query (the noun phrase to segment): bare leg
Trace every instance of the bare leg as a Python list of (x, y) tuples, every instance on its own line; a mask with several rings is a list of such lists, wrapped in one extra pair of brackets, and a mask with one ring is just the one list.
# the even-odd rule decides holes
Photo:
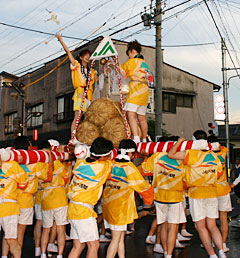
[(53, 225), (50, 232), (49, 244), (54, 244), (57, 236), (57, 228), (56, 223), (54, 220)]
[(36, 220), (36, 223), (34, 229), (34, 234), (35, 248), (40, 247), (41, 238), (42, 228), (42, 220)]
[(136, 112), (128, 111), (127, 112), (128, 120), (131, 130), (133, 136), (139, 136), (138, 131), (138, 127), (136, 117)]
[(147, 137), (148, 130), (148, 126), (147, 122), (146, 117), (145, 115), (140, 115), (138, 114), (137, 116), (140, 126), (142, 134), (142, 137), (145, 138)]
[(152, 236), (156, 233), (157, 227), (157, 219), (155, 218), (152, 223), (151, 227), (149, 231), (148, 236)]
[(119, 231), (111, 230), (112, 235), (112, 239), (109, 246), (107, 250), (107, 253), (106, 258), (114, 258), (118, 250), (121, 237), (122, 233), (122, 231)]
[(204, 220), (200, 220), (196, 222), (195, 221), (195, 226), (199, 234), (201, 240), (209, 256), (215, 254), (215, 252), (212, 245), (212, 240), (209, 232), (206, 226), (206, 219), (202, 219)]
[(74, 239), (73, 242), (73, 246), (70, 253), (69, 252), (68, 258), (79, 258), (82, 252), (86, 245), (85, 243), (79, 243), (81, 242), (77, 239)]
[(23, 241), (25, 232), (27, 225), (19, 224), (18, 225), (18, 241), (22, 249), (23, 243)]
[(13, 256), (13, 258), (21, 258), (21, 247), (17, 239), (6, 239), (7, 242), (10, 248), (10, 251)]
[(2, 242), (2, 256), (8, 256), (9, 251), (10, 249), (7, 241), (3, 235)]
[(175, 245), (177, 237), (178, 230), (179, 226), (179, 224), (168, 223), (167, 226), (168, 231), (167, 238), (167, 254), (172, 255)]
[(161, 225), (157, 225), (156, 239), (156, 244), (160, 244), (161, 242)]
[(228, 224), (227, 211), (221, 211), (219, 212), (220, 216), (220, 226), (221, 232), (223, 243), (227, 243), (226, 242), (228, 235)]
[(216, 224), (216, 219), (211, 218), (207, 218), (206, 220), (207, 228), (210, 233), (212, 239), (216, 245), (219, 250), (222, 250), (223, 249), (223, 245), (222, 238), (221, 234)]
[(62, 226), (57, 226), (57, 231), (58, 247), (58, 253), (59, 255), (63, 255), (64, 248), (65, 246), (66, 234), (65, 225), (60, 225)]
[(41, 239), (41, 252), (42, 254), (46, 254), (47, 244), (48, 246), (49, 237), (50, 229), (52, 228), (43, 228)]
[(125, 231), (123, 231), (122, 230), (121, 235), (118, 247), (118, 257), (121, 258), (125, 258), (125, 248), (124, 241), (125, 235)]
[(165, 223), (161, 224), (161, 243), (164, 250), (165, 251), (169, 250), (167, 249), (168, 233), (168, 224), (167, 222), (163, 222)]
[(100, 244), (99, 245), (99, 240), (95, 240), (97, 241), (91, 241), (87, 242), (88, 249), (86, 258), (98, 258), (98, 251)]
[(72, 121), (71, 130), (71, 131), (73, 135), (73, 131), (77, 128), (75, 128), (76, 124), (76, 120), (79, 118), (80, 120), (82, 115), (81, 113), (80, 119), (79, 117), (80, 111), (76, 110), (78, 111), (75, 111), (74, 116), (74, 120)]

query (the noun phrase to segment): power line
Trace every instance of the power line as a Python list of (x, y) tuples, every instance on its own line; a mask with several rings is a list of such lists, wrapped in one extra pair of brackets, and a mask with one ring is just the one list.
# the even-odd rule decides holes
[(217, 24), (211, 10), (210, 9), (208, 5), (206, 0), (204, 0), (204, 2), (210, 14), (216, 28), (220, 37), (222, 42), (224, 42), (224, 44), (225, 46), (231, 61), (238, 76), (239, 76), (239, 74), (236, 67), (231, 55), (229, 50), (226, 45), (223, 37), (222, 36)]

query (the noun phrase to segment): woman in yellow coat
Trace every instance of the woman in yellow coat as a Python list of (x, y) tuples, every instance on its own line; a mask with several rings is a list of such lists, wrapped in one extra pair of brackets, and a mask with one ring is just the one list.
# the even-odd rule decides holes
[(75, 113), (74, 115), (74, 119), (72, 123), (71, 130), (72, 134), (75, 133), (75, 124), (80, 112), (82, 104), (84, 92), (88, 82), (90, 76), (90, 80), (89, 89), (88, 89), (86, 98), (84, 100), (82, 112), (86, 112), (88, 107), (90, 104), (93, 98), (93, 86), (94, 82), (98, 79), (95, 70), (88, 67), (88, 65), (90, 58), (91, 53), (90, 50), (86, 49), (81, 51), (76, 59), (73, 56), (71, 52), (63, 41), (62, 37), (60, 34), (56, 34), (56, 37), (60, 43), (63, 47), (68, 56), (71, 63), (70, 68), (72, 72), (72, 82), (75, 90), (72, 100), (73, 98), (74, 104), (73, 109)]

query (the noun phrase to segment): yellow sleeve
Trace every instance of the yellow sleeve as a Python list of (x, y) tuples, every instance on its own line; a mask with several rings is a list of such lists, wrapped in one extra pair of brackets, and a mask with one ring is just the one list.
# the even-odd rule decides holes
[(186, 150), (185, 158), (184, 159), (183, 164), (186, 165), (192, 165), (198, 162), (199, 158), (199, 150)]
[(146, 182), (141, 174), (135, 165), (132, 164), (132, 169), (134, 169), (134, 171), (128, 174), (128, 179), (129, 187), (130, 187), (137, 192), (142, 196), (145, 204), (152, 204), (153, 202), (154, 195), (152, 186), (147, 182)]
[(49, 167), (48, 163), (43, 163), (40, 162), (36, 163), (36, 164), (33, 169), (33, 172), (35, 172), (37, 176), (37, 178), (42, 180), (45, 181), (49, 178)]
[(22, 169), (18, 163), (13, 161), (12, 163), (11, 161), (12, 165), (9, 169), (11, 170), (9, 172), (13, 173), (15, 175), (15, 179), (17, 182), (18, 189), (25, 190), (28, 184), (28, 174)]
[(142, 162), (142, 169), (141, 174), (144, 176), (151, 176), (153, 175), (154, 167), (155, 160), (158, 155), (158, 153), (154, 153), (153, 155), (149, 157), (146, 161)]
[(129, 68), (128, 61), (126, 62), (120, 66), (120, 70), (124, 77), (128, 77), (129, 75)]

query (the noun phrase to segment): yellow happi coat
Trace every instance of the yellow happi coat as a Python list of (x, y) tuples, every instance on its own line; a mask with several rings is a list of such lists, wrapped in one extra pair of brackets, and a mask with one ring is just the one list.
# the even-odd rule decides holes
[(69, 172), (67, 168), (63, 165), (61, 161), (57, 160), (55, 161), (54, 162), (54, 168), (52, 176), (52, 181), (50, 182), (42, 182), (40, 188), (41, 186), (41, 200), (42, 210), (50, 210), (58, 208), (67, 206), (68, 204), (68, 200), (66, 194), (65, 186), (68, 181), (69, 176)]
[(184, 200), (184, 192), (183, 179), (185, 175), (185, 170), (183, 166), (182, 161), (171, 159), (167, 157), (167, 153), (159, 152), (161, 153), (155, 153), (144, 162), (142, 164), (142, 175), (153, 175), (153, 180), (152, 185), (154, 189), (154, 198), (156, 201), (169, 203), (176, 202), (180, 202)]
[(148, 102), (149, 92), (149, 88), (146, 81), (146, 69), (149, 70), (149, 68), (147, 64), (144, 59), (138, 58), (130, 58), (126, 63), (122, 64), (120, 68), (122, 73), (127, 77), (129, 77), (131, 81), (129, 85), (129, 92), (126, 98), (126, 103), (129, 103), (142, 106), (147, 106)]
[(221, 174), (222, 170), (222, 165), (216, 153), (212, 152), (211, 150), (207, 151), (193, 150), (187, 150), (184, 161), (184, 165), (186, 165), (186, 178), (187, 186), (189, 187), (188, 192), (189, 197), (198, 199), (215, 198), (217, 195), (217, 181), (218, 173)]
[(124, 225), (132, 223), (134, 219), (138, 218), (135, 202), (134, 191), (138, 192), (143, 198), (145, 204), (148, 205), (153, 203), (153, 190), (150, 184), (146, 182), (141, 174), (135, 165), (131, 162), (116, 162), (115, 160), (113, 168), (111, 172), (111, 178), (107, 180), (106, 185), (103, 192), (103, 217), (109, 224), (114, 225)]
[[(82, 102), (84, 90), (84, 87), (88, 85), (85, 84), (87, 84), (86, 80), (81, 71), (81, 66), (77, 60), (75, 60), (75, 66), (73, 66), (71, 65), (70, 67), (72, 71), (72, 81), (75, 91), (72, 99), (74, 100), (74, 111), (79, 110), (80, 110)], [(84, 101), (83, 109), (84, 113), (87, 109), (87, 99), (88, 99), (89, 100), (91, 101), (93, 97), (93, 85), (95, 81), (95, 75), (96, 73), (94, 69), (93, 70), (92, 68), (91, 73), (89, 88), (87, 93), (87, 97)]]
[(50, 171), (48, 163), (42, 163), (38, 162), (38, 163), (26, 165), (20, 165), (20, 166), (28, 175), (28, 183), (27, 188), (23, 191), (19, 189), (17, 199), (20, 206), (20, 208), (32, 208), (34, 205), (34, 199), (33, 195), (37, 192), (38, 188), (38, 181), (39, 179), (45, 181), (51, 180), (52, 176), (52, 171)]
[(227, 195), (228, 194), (231, 192), (231, 188), (228, 183), (227, 180), (226, 163), (226, 158), (228, 151), (229, 150), (225, 147), (221, 147), (221, 148), (220, 152), (217, 153), (218, 157), (220, 160), (222, 164), (222, 173), (218, 179), (217, 182), (217, 195), (218, 197)]
[(13, 215), (19, 215), (20, 211), (19, 204), (17, 203), (17, 189), (21, 189), (24, 190), (27, 186), (28, 180), (28, 176), (26, 172), (20, 167), (18, 163), (14, 161), (9, 161), (11, 162), (2, 162), (2, 166), (0, 168), (0, 198), (13, 200), (16, 201), (16, 202), (0, 202), (0, 217), (5, 217)]
[(73, 178), (69, 187), (68, 192), (68, 197), (70, 200), (67, 218), (73, 220), (77, 220), (86, 219), (90, 217), (97, 217), (97, 215), (91, 207), (86, 207), (82, 205), (74, 203), (72, 202), (78, 202), (84, 203), (91, 206), (94, 206), (100, 198), (102, 194), (103, 185), (106, 181), (110, 174), (112, 166), (112, 161), (98, 161), (88, 162), (85, 160), (77, 160), (73, 170)]

